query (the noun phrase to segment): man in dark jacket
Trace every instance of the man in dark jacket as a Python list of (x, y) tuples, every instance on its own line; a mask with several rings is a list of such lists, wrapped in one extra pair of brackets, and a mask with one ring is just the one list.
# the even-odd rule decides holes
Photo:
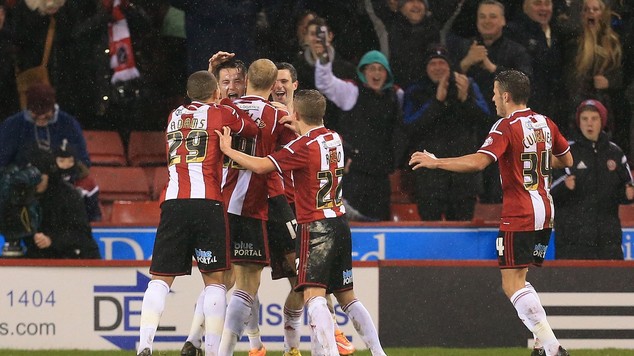
[(532, 60), (531, 64), (533, 72), (531, 77), (532, 91), (529, 104), (532, 109), (553, 118), (565, 137), (569, 132), (568, 118), (565, 114), (565, 108), (562, 100), (552, 100), (564, 91), (563, 79), (563, 36), (562, 31), (553, 17), (553, 4), (549, 1), (524, 0), (522, 13), (509, 23), (505, 31), (505, 35), (525, 47)]
[[(495, 75), (503, 70), (512, 69), (519, 70), (532, 78), (531, 58), (524, 47), (516, 42), (509, 39), (504, 35), (503, 30), (506, 22), (504, 5), (497, 0), (483, 0), (477, 8), (477, 21), (478, 36), (471, 42), (466, 55), (460, 60), (460, 68), (461, 72), (474, 79), (482, 93), (492, 93)], [(482, 172), (483, 178), (483, 191), (479, 198), (481, 203), (501, 203), (502, 193), (499, 175), (499, 170), (497, 164), (491, 164)], [(483, 125), (478, 135), (479, 141), (483, 141), (488, 134), (488, 130), (498, 119), (493, 101), (488, 100), (490, 114), (488, 125)]]
[[(303, 89), (317, 89), (315, 82), (315, 64), (322, 55), (327, 55), (332, 65), (332, 72), (339, 78), (346, 80), (352, 80), (355, 76), (355, 68), (353, 64), (339, 57), (331, 43), (334, 38), (334, 34), (324, 19), (319, 17), (310, 21), (307, 26), (307, 32), (304, 41), (306, 45), (292, 64), (296, 68), (298, 80)], [(339, 122), (342, 114), (340, 109), (333, 103), (332, 99), (328, 98), (327, 103), (326, 115), (324, 119), (326, 127), (339, 132), (341, 127)]]
[(619, 217), (619, 204), (630, 203), (634, 198), (634, 191), (632, 178), (626, 157), (617, 145), (609, 141), (607, 134), (602, 131), (607, 121), (607, 111), (601, 102), (594, 100), (585, 100), (577, 108), (576, 121), (581, 135), (579, 139), (570, 145), (574, 161), (572, 167), (554, 173), (555, 180), (551, 189), (557, 213), (555, 217), (555, 253), (557, 259), (610, 259), (620, 260), (624, 258), (622, 247), (622, 232)]
[(403, 93), (401, 89), (394, 86), (394, 79), (389, 63), (383, 54), (375, 50), (366, 53), (361, 59), (357, 67), (358, 79), (354, 82), (345, 81), (335, 76), (332, 70), (332, 62), (317, 63), (315, 69), (315, 79), (317, 88), (328, 98), (334, 102), (343, 112), (339, 131), (342, 135), (347, 152), (346, 157), (350, 158), (346, 174), (343, 180), (343, 196), (350, 208), (347, 213), (358, 211), (364, 217), (374, 220), (390, 220), (390, 188), (389, 175), (403, 159), (405, 138), (402, 128), (402, 118), (401, 105)]
[(96, 259), (100, 260), (101, 256), (96, 242), (93, 238), (86, 211), (82, 197), (74, 187), (63, 180), (57, 168), (53, 154), (45, 151), (39, 150), (29, 156), (30, 163), (42, 172), (42, 180), (37, 189), (39, 194), (38, 198), (42, 215), (42, 221), (38, 231), (32, 238), (24, 239), (27, 247), (26, 258)]
[[(406, 124), (411, 148), (416, 151), (426, 150), (434, 153), (439, 157), (459, 156), (475, 151), (481, 144), (476, 135), (487, 123), (489, 109), (477, 85), (465, 75), (452, 71), (449, 61), (448, 51), (440, 45), (433, 45), (427, 50), (425, 66), (426, 75), (424, 79), (412, 85), (406, 89), (404, 105), (404, 120)], [(416, 184), (415, 193), (419, 214), (423, 220), (451, 220), (472, 220), (477, 195), (481, 186), (481, 178), (479, 173), (463, 174), (438, 170), (416, 170), (415, 175)]]

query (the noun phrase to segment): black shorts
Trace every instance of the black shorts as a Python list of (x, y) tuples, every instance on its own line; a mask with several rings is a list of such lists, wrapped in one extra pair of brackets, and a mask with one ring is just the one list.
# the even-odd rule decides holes
[(284, 195), (280, 195), (275, 197), (269, 198), (269, 219), (267, 222), (267, 229), (270, 257), (271, 275), (273, 280), (284, 278), (294, 277), (297, 275), (294, 261), (289, 262), (286, 257), (290, 254), (295, 254), (295, 247), (297, 224), (294, 214)]
[(503, 269), (510, 268), (523, 268), (532, 265), (541, 266), (544, 260), (551, 234), (551, 229), (544, 229), (539, 231), (507, 232), (500, 231), (496, 243), (496, 249), (498, 252), (498, 261), (499, 267)]
[(353, 289), (351, 232), (346, 218), (342, 217), (329, 218), (298, 225), (298, 235), (300, 239), (297, 255), (299, 259), (298, 274), (298, 283), (295, 291), (301, 291), (307, 287), (317, 287), (326, 288), (326, 294)]
[(265, 265), (269, 265), (269, 254), (266, 227), (266, 222), (262, 220), (249, 217), (241, 216), (229, 213), (228, 216), (230, 229), (231, 243), (231, 262), (241, 263), (242, 262), (255, 263)]
[(200, 272), (212, 272), (230, 269), (228, 251), (229, 236), (226, 229), (226, 217), (223, 203), (218, 201), (201, 199), (175, 199), (165, 201), (161, 206), (161, 215), (153, 250), (150, 273), (155, 275), (170, 276), (175, 276), (191, 274), (192, 264), (192, 256), (196, 259)]

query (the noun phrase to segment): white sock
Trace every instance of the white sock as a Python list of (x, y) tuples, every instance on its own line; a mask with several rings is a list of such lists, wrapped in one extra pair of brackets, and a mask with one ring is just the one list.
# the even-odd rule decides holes
[(196, 348), (201, 348), (202, 342), (202, 338), (204, 331), (204, 327), (205, 317), (203, 311), (203, 305), (205, 290), (203, 289), (199, 295), (196, 303), (189, 334), (186, 341), (191, 342)]
[(311, 330), (311, 354), (315, 356), (325, 356), (338, 355), (338, 351), (334, 335), (334, 329), (330, 312), (326, 304), (326, 299), (323, 297), (313, 297), (307, 301), (306, 306), (309, 317)]
[[(541, 301), (536, 291), (530, 282), (526, 281), (525, 284), (525, 288), (529, 289), (541, 303)], [(537, 335), (533, 334), (534, 338), (534, 343), (533, 347), (536, 348), (541, 348), (542, 346), (540, 341)], [(522, 319), (521, 316), (520, 319)]]
[(258, 350), (263, 347), (260, 335), (259, 322), (259, 313), (260, 305), (258, 296), (256, 294), (251, 310), (251, 314), (247, 323), (245, 331), (248, 336), (251, 349), (256, 349)]
[(205, 333), (205, 355), (217, 355), (219, 350), (220, 342), (225, 318), (226, 306), (226, 289), (224, 285), (220, 284), (212, 284), (205, 287), (204, 292), (204, 300), (203, 304)]
[(137, 353), (139, 353), (146, 348), (150, 348), (152, 352), (152, 343), (157, 330), (160, 318), (165, 306), (165, 301), (170, 289), (167, 283), (161, 280), (151, 280), (148, 285), (143, 298), (140, 322), (140, 341)]
[(352, 323), (356, 330), (370, 350), (373, 355), (386, 355), (381, 345), (378, 337), (378, 333), (368, 311), (359, 300), (356, 299), (341, 308), (349, 316), (352, 321)]
[(238, 340), (242, 334), (248, 321), (250, 315), (253, 302), (253, 298), (245, 291), (236, 289), (234, 291), (227, 308), (225, 321), (219, 351), (219, 355), (223, 356), (228, 355), (232, 355)]
[(559, 344), (546, 318), (546, 313), (541, 303), (534, 293), (528, 288), (522, 288), (512, 295), (511, 300), (520, 318), (528, 328), (540, 341), (544, 346), (545, 351), (547, 355), (553, 355), (558, 352)]
[(299, 349), (300, 343), (300, 336), (301, 320), (303, 309), (295, 310), (290, 309), (285, 307), (283, 315), (284, 321), (284, 348), (287, 353), (291, 348)]

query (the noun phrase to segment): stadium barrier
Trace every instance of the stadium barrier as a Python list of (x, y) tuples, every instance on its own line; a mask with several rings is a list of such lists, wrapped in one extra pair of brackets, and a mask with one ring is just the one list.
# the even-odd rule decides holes
[[(521, 347), (530, 345), (532, 335), (525, 329), (500, 287), (499, 272), (495, 261), (413, 260), (383, 260), (372, 262), (355, 262), (354, 279), (356, 292), (377, 323), (382, 343), (387, 347)], [(73, 261), (0, 259), (0, 302), (2, 309), (0, 320), (0, 348), (19, 349), (134, 349), (138, 340), (138, 329), (142, 297), (148, 281), (148, 261)], [(538, 291), (554, 331), (567, 348), (634, 348), (634, 261), (547, 261), (545, 267), (531, 269), (529, 279)], [(195, 268), (192, 276), (177, 278), (170, 293), (155, 341), (155, 350), (174, 350), (180, 348), (189, 329), (195, 301), (201, 290), (200, 276)], [(261, 303), (260, 322), (263, 339), (269, 350), (282, 350), (282, 322), (283, 301), (289, 286), (286, 281), (271, 281), (268, 268), (264, 270), (260, 296)], [(337, 321), (359, 349), (364, 347), (344, 312), (337, 306)], [(309, 350), (309, 330), (305, 316), (301, 348)], [(237, 349), (248, 350), (248, 343), (244, 337)]]

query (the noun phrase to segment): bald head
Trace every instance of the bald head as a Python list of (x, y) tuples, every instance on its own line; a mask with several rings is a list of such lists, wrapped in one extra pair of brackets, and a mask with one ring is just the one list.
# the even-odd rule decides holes
[(247, 76), (248, 80), (248, 85), (252, 87), (255, 90), (270, 90), (275, 83), (277, 79), (277, 74), (278, 70), (275, 64), (271, 60), (265, 59), (258, 59), (252, 63), (249, 67)]

